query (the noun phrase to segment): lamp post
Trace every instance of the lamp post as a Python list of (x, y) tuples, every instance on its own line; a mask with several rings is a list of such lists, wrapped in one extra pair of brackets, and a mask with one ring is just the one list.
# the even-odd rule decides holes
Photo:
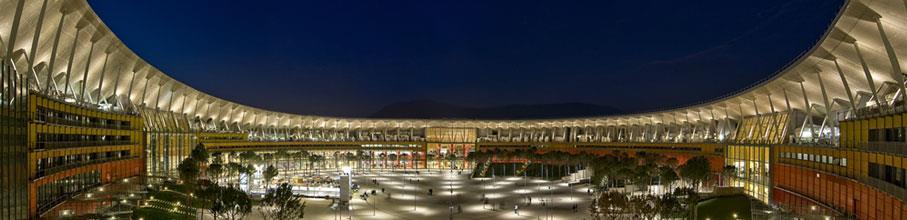
[[(417, 210), (416, 209), (416, 194), (415, 196), (416, 192), (412, 193), (413, 207), (413, 211)], [(410, 184), (412, 184), (413, 183), (412, 178), (411, 176), (410, 180)], [(416, 189), (413, 190), (416, 191)]]

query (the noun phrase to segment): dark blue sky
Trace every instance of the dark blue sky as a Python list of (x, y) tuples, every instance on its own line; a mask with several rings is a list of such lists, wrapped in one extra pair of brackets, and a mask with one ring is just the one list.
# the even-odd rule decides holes
[(135, 52), (171, 76), (207, 93), (248, 105), (285, 112), (338, 116), (366, 116), (393, 102), (427, 99), (469, 106), (579, 102), (613, 106), (629, 112), (691, 104), (730, 93), (771, 75), (819, 39), (843, 2), (839, 0), (772, 0), (750, 1), (708, 0), (684, 1), (648, 0), (626, 1), (489, 1), (485, 0), (439, 1), (361, 1), (339, 0), (313, 1), (187, 1), (183, 0), (131, 1), (89, 1), (105, 23)]

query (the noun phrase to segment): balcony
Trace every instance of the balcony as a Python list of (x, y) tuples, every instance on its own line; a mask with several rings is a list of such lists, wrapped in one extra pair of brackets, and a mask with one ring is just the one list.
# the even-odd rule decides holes
[(109, 146), (128, 145), (132, 145), (136, 144), (131, 141), (125, 140), (112, 140), (108, 141), (37, 141), (35, 148), (37, 150), (53, 149), (74, 148), (79, 147), (100, 146)]
[(859, 145), (860, 149), (872, 152), (886, 153), (893, 154), (901, 156), (907, 156), (907, 143), (903, 142), (867, 142)]
[(38, 179), (42, 177), (63, 171), (85, 166), (96, 164), (98, 164), (115, 161), (132, 159), (139, 158), (139, 156), (125, 156), (121, 157), (116, 157), (104, 158), (74, 163), (43, 169), (40, 169), (37, 171), (34, 179)]

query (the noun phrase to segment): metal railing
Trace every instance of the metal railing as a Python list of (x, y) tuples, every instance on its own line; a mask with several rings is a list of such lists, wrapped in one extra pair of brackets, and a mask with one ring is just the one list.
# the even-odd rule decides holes
[(112, 157), (86, 161), (58, 166), (50, 167), (52, 168), (41, 169), (37, 170), (35, 178), (37, 179), (49, 175), (63, 171), (85, 166), (115, 161), (132, 159), (139, 158), (139, 156), (126, 156), (122, 157)]
[(52, 149), (73, 148), (78, 147), (101, 146), (129, 145), (137, 144), (131, 141), (117, 140), (112, 140), (108, 141), (40, 141), (36, 142), (35, 149)]
[(34, 121), (42, 122), (50, 124), (65, 125), (71, 126), (88, 127), (109, 129), (124, 130), (132, 130), (131, 126), (126, 125), (114, 124), (107, 124), (86, 122), (85, 120), (75, 120), (57, 117), (32, 117)]
[(886, 153), (893, 154), (901, 156), (907, 156), (907, 143), (903, 142), (865, 142), (857, 146), (861, 146), (859, 149), (871, 152)]

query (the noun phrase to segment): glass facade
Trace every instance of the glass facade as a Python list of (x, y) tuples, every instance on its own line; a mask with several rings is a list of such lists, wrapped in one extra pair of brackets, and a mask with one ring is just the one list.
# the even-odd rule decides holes
[(196, 145), (196, 139), (194, 135), (190, 133), (168, 133), (148, 132), (146, 136), (147, 143), (145, 143), (146, 169), (149, 176), (164, 176), (175, 175), (176, 168), (181, 161), (189, 155)]
[(101, 173), (96, 170), (78, 174), (54, 181), (40, 186), (37, 191), (37, 201), (38, 213), (43, 213), (66, 200), (88, 189), (101, 185)]
[(24, 96), (25, 90), (21, 87), (17, 87), (22, 81), (18, 79), (14, 70), (7, 60), (2, 60), (0, 66), (0, 219), (28, 219), (28, 175), (27, 170), (22, 168), (27, 164), (28, 152), (26, 145), (27, 132), (26, 127), (25, 102), (20, 98)]
[(427, 142), (455, 143), (475, 143), (477, 138), (476, 129), (470, 128), (426, 128), (426, 138)]
[(779, 112), (775, 113), (765, 114), (744, 118), (739, 124), (735, 138), (736, 143), (762, 144), (780, 144), (785, 142), (785, 138), (788, 133), (788, 128), (790, 124), (791, 114), (787, 112)]
[(735, 172), (729, 179), (729, 186), (742, 187), (747, 194), (765, 203), (769, 203), (771, 186), (770, 163), (771, 162), (770, 155), (771, 148), (769, 146), (749, 145), (729, 145), (726, 154), (726, 165), (735, 167)]

